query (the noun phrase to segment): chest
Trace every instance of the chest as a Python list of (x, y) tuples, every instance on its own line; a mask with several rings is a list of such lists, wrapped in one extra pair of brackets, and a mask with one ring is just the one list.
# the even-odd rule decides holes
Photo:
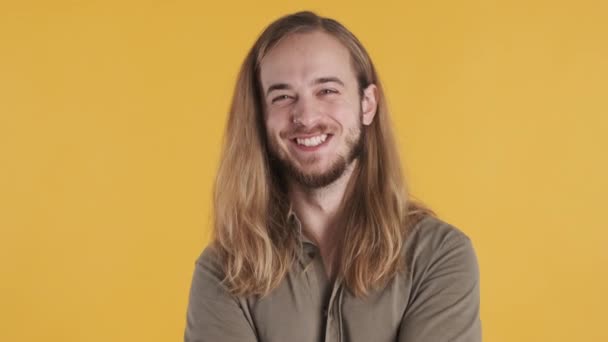
[(282, 342), (286, 341), (303, 342), (370, 342), (384, 342), (395, 341), (401, 320), (408, 301), (407, 284), (400, 278), (393, 279), (384, 289), (372, 292), (366, 298), (357, 298), (350, 294), (339, 281), (335, 283), (330, 282), (321, 259), (311, 256), (311, 261), (299, 270), (289, 273), (278, 288), (269, 295), (261, 299), (249, 299), (245, 308), (260, 342)]

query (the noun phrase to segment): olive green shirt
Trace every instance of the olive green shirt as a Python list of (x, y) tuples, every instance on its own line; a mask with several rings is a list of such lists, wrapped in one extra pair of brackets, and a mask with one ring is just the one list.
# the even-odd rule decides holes
[(403, 255), (409, 271), (398, 273), (384, 288), (373, 291), (365, 298), (356, 298), (337, 280), (332, 284), (328, 279), (318, 248), (301, 234), (301, 224), (293, 214), (294, 229), (299, 229), (302, 243), (299, 258), (278, 287), (265, 297), (236, 298), (229, 294), (221, 283), (223, 276), (222, 265), (210, 247), (206, 248), (196, 260), (189, 298), (184, 340), (188, 342), (415, 342), (481, 342), (481, 331), (478, 264), (471, 240), (457, 228), (432, 216), (426, 217), (415, 225), (407, 239)]

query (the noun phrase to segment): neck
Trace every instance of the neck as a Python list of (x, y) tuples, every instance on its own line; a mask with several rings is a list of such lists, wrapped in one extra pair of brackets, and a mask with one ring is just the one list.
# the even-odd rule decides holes
[(346, 189), (353, 172), (357, 166), (357, 160), (354, 160), (346, 169), (342, 176), (332, 183), (325, 187), (321, 188), (309, 188), (293, 181), (288, 181), (288, 195), (294, 210), (302, 224), (303, 233), (323, 250), (328, 251), (333, 250), (332, 245), (332, 236), (336, 231), (334, 221), (339, 212)]

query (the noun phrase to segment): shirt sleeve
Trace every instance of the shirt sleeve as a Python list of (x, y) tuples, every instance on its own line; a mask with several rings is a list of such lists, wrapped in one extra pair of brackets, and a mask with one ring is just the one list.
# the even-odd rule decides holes
[(223, 278), (220, 265), (213, 257), (211, 251), (208, 247), (196, 261), (190, 290), (187, 311), (187, 319), (184, 337), (184, 342), (256, 342), (257, 340), (254, 330), (236, 298), (229, 294), (221, 282)]
[(398, 342), (433, 342), (440, 341), (463, 342), (480, 342), (482, 338), (480, 314), (479, 281), (479, 271), (477, 259), (470, 239), (465, 234), (458, 234), (443, 242), (425, 263), (424, 269), (400, 325)]

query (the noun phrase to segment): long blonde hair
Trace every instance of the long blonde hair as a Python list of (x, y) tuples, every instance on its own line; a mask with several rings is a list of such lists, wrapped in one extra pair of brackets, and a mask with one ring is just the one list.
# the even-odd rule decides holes
[(337, 272), (349, 290), (357, 296), (364, 296), (373, 288), (381, 286), (400, 270), (405, 270), (402, 249), (410, 228), (425, 215), (433, 215), (432, 211), (410, 199), (403, 175), (381, 84), (370, 58), (363, 46), (351, 32), (335, 20), (321, 17), (311, 12), (300, 12), (278, 19), (266, 28), (248, 53), (239, 72), (227, 123), (222, 154), (214, 189), (214, 215), (213, 246), (219, 254), (224, 265), (225, 282), (232, 294), (238, 296), (265, 295), (278, 286), (297, 256), (299, 233), (294, 229), (288, 229), (289, 203), (282, 175), (269, 157), (264, 124), (259, 75), (260, 61), (278, 42), (291, 34), (320, 30), (334, 36), (348, 48), (361, 91), (371, 83), (378, 87), (378, 106), (375, 118), (370, 126), (365, 127), (364, 144), (357, 168), (352, 174), (337, 221), (344, 225)]

